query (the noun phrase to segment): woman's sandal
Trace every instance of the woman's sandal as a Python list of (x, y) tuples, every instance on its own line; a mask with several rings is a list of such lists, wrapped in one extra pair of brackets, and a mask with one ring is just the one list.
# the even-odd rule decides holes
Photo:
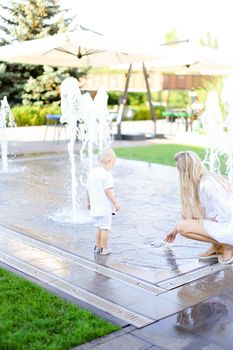
[(218, 258), (222, 256), (221, 253), (222, 253), (221, 249), (222, 251), (222, 246), (214, 245), (212, 245), (206, 252), (202, 253), (199, 255), (199, 259), (209, 259)]
[(229, 264), (233, 262), (233, 247), (231, 246), (224, 246), (224, 253), (219, 257), (218, 258), (218, 262), (222, 264)]

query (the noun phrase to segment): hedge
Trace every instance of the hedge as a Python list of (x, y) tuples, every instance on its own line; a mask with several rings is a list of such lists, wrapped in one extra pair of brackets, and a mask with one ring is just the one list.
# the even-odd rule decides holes
[(55, 105), (49, 105), (44, 107), (38, 106), (16, 106), (12, 108), (12, 112), (17, 126), (28, 126), (41, 125), (45, 125), (46, 123), (46, 114), (60, 114), (61, 112), (60, 107)]
[[(51, 105), (41, 107), (43, 106), (16, 106), (12, 108), (12, 112), (17, 126), (24, 126), (45, 125), (46, 123), (46, 114), (61, 114), (60, 106)], [(143, 106), (129, 106), (127, 107), (135, 112), (134, 116), (131, 120), (149, 120), (151, 119), (149, 107)], [(159, 119), (163, 118), (163, 112), (165, 108), (161, 106), (154, 107), (156, 118)], [(124, 118), (125, 120), (129, 120), (128, 118)]]
[[(131, 109), (135, 111), (135, 116), (134, 114), (133, 120), (149, 120), (151, 119), (150, 108), (145, 106), (130, 106), (130, 110)], [(164, 118), (163, 115), (164, 110), (165, 112), (165, 107), (161, 106), (155, 106), (154, 109), (156, 117), (156, 119), (160, 119)]]

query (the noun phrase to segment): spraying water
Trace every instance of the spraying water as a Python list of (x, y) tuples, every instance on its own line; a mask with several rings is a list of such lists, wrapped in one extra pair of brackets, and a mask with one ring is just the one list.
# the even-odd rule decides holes
[(11, 127), (15, 126), (15, 123), (14, 118), (8, 103), (7, 101), (7, 97), (5, 95), (2, 101), (1, 100), (0, 113), (0, 137), (2, 156), (2, 172), (7, 174), (8, 170), (8, 159), (7, 155), (8, 153), (6, 128), (7, 126)]
[[(201, 118), (206, 135), (207, 145), (207, 149), (204, 161), (212, 172), (220, 173), (220, 156), (224, 155), (226, 162), (226, 174), (230, 182), (233, 184), (233, 92), (233, 77), (227, 77), (224, 82), (222, 91), (219, 97), (216, 92), (210, 92), (206, 101), (206, 109)], [(225, 114), (220, 107), (220, 102), (224, 106)]]
[[(93, 165), (94, 145), (98, 145), (97, 133), (98, 135), (98, 126), (95, 114), (95, 109), (94, 102), (92, 98), (88, 92), (82, 95), (81, 99), (80, 114), (83, 121), (79, 128), (79, 138), (82, 142), (82, 146), (80, 152), (80, 159), (84, 168), (85, 168), (85, 161), (87, 160), (89, 172), (91, 170)], [(84, 185), (85, 181), (82, 177), (82, 182)]]
[(93, 154), (94, 146), (98, 146), (100, 152), (105, 148), (110, 147), (111, 139), (109, 116), (107, 104), (108, 96), (104, 87), (100, 87), (98, 90), (94, 100), (92, 98), (89, 93), (86, 93), (81, 96), (80, 111), (80, 115), (83, 122), (81, 125), (79, 132), (79, 137), (82, 141), (82, 147), (80, 153), (81, 160), (84, 161), (85, 159), (85, 155), (87, 155), (88, 163), (88, 169), (91, 170), (93, 163)]
[(226, 164), (228, 177), (229, 181), (233, 184), (233, 92), (232, 94), (233, 88), (233, 77), (229, 77), (225, 79), (221, 95), (221, 99), (226, 111), (225, 121), (224, 122), (224, 127), (225, 135), (222, 145), (223, 143), (223, 151), (226, 156), (227, 161)]
[[(94, 151), (94, 145), (99, 146), (99, 150), (109, 146), (110, 142), (110, 131), (107, 120), (108, 115), (107, 104), (108, 96), (103, 87), (99, 89), (94, 100), (92, 98), (89, 93), (81, 94), (77, 79), (71, 77), (64, 80), (61, 85), (61, 110), (62, 112), (61, 123), (67, 123), (68, 128), (67, 132), (69, 136), (68, 150), (71, 167), (71, 185), (72, 207), (72, 216), (67, 215), (65, 211), (62, 216), (66, 216), (65, 223), (71, 219), (72, 222), (79, 223), (90, 221), (90, 217), (85, 212), (80, 210), (80, 190), (78, 192), (79, 184), (85, 186), (88, 171), (90, 171), (93, 165)], [(77, 176), (77, 171), (76, 167), (77, 159), (74, 150), (76, 139), (81, 140), (81, 145), (79, 161), (79, 176)]]
[(71, 181), (72, 203), (72, 217), (73, 221), (77, 221), (77, 213), (78, 209), (77, 204), (77, 185), (76, 170), (74, 149), (74, 145), (76, 140), (77, 134), (77, 123), (79, 119), (79, 114), (81, 94), (78, 83), (77, 79), (71, 77), (64, 80), (61, 84), (61, 110), (62, 112), (61, 123), (67, 123), (68, 129), (69, 140), (68, 147), (68, 151), (71, 167)]
[(220, 164), (219, 160), (219, 156), (221, 149), (221, 145), (223, 137), (223, 123), (221, 110), (219, 104), (219, 99), (217, 93), (213, 91), (208, 96), (206, 102), (206, 109), (201, 118), (204, 130), (206, 131), (206, 137), (207, 147), (206, 154), (203, 162), (207, 165), (210, 170), (219, 174)]
[(109, 114), (107, 104), (108, 100), (108, 96), (103, 86), (101, 86), (98, 90), (96, 95), (94, 99), (94, 103), (96, 116), (98, 123), (98, 136), (99, 152), (101, 152), (104, 148), (108, 148), (109, 147), (111, 142), (111, 138), (109, 122)]

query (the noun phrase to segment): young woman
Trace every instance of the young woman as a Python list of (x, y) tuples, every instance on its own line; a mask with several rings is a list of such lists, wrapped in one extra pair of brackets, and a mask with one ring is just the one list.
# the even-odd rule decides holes
[(205, 252), (198, 257), (209, 259), (207, 258), (218, 257), (219, 263), (227, 264), (233, 262), (233, 188), (229, 182), (224, 178), (208, 171), (196, 153), (189, 151), (177, 153), (174, 158), (179, 172), (182, 219), (164, 240), (169, 243), (174, 241), (178, 233), (185, 237), (204, 242), (212, 243), (212, 246)]

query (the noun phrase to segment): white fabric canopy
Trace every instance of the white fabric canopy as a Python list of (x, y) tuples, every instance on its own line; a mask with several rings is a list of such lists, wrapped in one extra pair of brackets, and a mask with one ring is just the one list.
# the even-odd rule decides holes
[(117, 66), (121, 69), (124, 63), (128, 65), (130, 63), (145, 62), (148, 69), (150, 69), (160, 72), (168, 72), (180, 74), (232, 74), (233, 68), (233, 57), (228, 54), (224, 54), (219, 50), (197, 46), (190, 43), (181, 44), (170, 47), (158, 46), (154, 47), (151, 42), (148, 49), (148, 43), (132, 44), (130, 40), (118, 39), (99, 34), (88, 30), (78, 29), (74, 31), (58, 34), (44, 38), (17, 43), (0, 47), (0, 61), (5, 61), (15, 63), (21, 63), (36, 64), (56, 66), (81, 67), (94, 66), (92, 67)]
[[(204, 47), (187, 42), (189, 43), (178, 44), (170, 46), (164, 46), (160, 47), (160, 54), (155, 59), (145, 60), (145, 62), (147, 69), (163, 73), (173, 73), (181, 75), (210, 74), (222, 75), (233, 74), (233, 55), (231, 55), (218, 49)], [(127, 65), (116, 65), (112, 67), (118, 69), (127, 68)], [(141, 64), (133, 64), (134, 69), (141, 69)], [(152, 56), (153, 54), (153, 48), (152, 50)]]
[(161, 72), (169, 72), (179, 74), (225, 74), (231, 74), (233, 67), (233, 57), (228, 54), (222, 52), (221, 50), (194, 45), (187, 43), (182, 45), (171, 47), (167, 47), (167, 51), (164, 51), (164, 56), (160, 59), (153, 60), (146, 63), (147, 67)]
[(79, 29), (72, 32), (68, 32), (51, 36), (45, 38), (16, 43), (0, 47), (0, 61), (6, 61), (14, 63), (19, 63), (36, 64), (57, 66), (80, 67), (90, 66), (97, 67), (101, 67), (116, 64), (137, 62), (141, 62), (156, 57), (160, 58), (163, 56), (154, 56), (149, 53), (142, 54), (142, 50), (134, 47), (128, 43), (124, 43), (117, 41), (111, 37), (107, 37), (93, 32)]

